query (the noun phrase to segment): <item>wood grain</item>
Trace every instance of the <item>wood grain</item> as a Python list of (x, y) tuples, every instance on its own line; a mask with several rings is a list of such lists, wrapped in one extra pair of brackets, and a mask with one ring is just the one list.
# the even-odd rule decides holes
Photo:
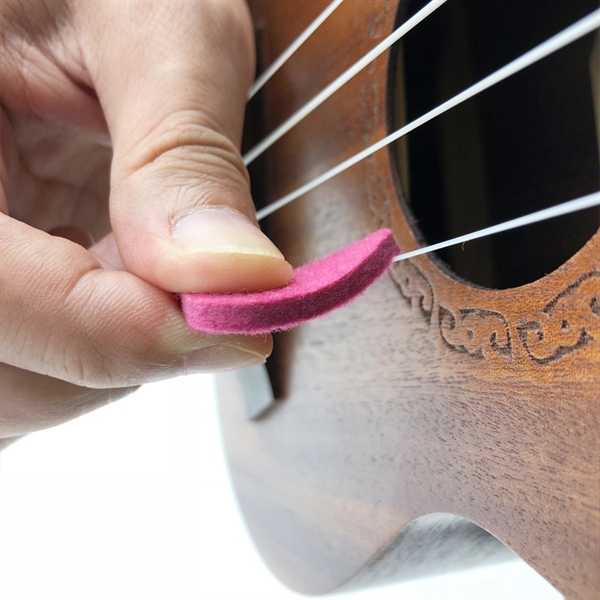
[[(280, 396), (272, 409), (258, 421), (247, 420), (236, 375), (218, 376), (219, 401), (225, 444), (233, 482), (248, 528), (262, 556), (281, 581), (304, 593), (326, 593), (350, 584), (419, 517), (433, 513), (451, 513), (472, 521), (499, 538), (569, 598), (598, 598), (600, 587), (600, 232), (562, 267), (530, 285), (501, 291), (478, 288), (457, 280), (430, 256), (399, 263), (357, 302), (327, 318), (277, 336), (275, 386)], [(416, 235), (403, 202), (389, 152), (383, 150), (273, 215), (271, 229), (276, 242), (294, 265), (328, 253), (384, 225), (392, 228), (403, 249), (417, 248)], [(268, 194), (273, 200), (387, 134), (389, 55), (377, 60), (274, 146), (268, 157)], [(397, 5), (395, 0), (346, 1), (336, 12), (337, 21), (328, 20), (264, 90), (270, 130), (393, 29)], [(284, 24), (287, 10), (293, 4), (295, 28), (309, 22), (328, 2), (317, 0), (304, 3), (257, 1), (250, 4), (272, 58), (294, 37), (268, 23)]]

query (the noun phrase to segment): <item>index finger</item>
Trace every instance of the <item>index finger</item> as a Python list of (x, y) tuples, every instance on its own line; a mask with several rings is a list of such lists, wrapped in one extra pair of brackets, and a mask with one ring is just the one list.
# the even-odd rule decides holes
[(243, 367), (264, 362), (271, 349), (271, 340), (266, 337), (226, 336), (221, 337), (198, 334), (189, 329), (174, 297), (128, 272), (104, 270), (93, 256), (79, 245), (35, 229), (0, 213), (0, 253), (3, 259), (0, 274), (0, 305), (2, 312), (0, 327), (0, 360), (8, 364), (87, 387), (124, 387), (181, 374)]

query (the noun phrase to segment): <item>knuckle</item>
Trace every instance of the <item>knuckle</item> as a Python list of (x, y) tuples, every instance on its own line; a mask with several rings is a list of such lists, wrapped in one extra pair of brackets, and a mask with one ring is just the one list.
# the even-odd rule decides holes
[[(199, 164), (215, 164), (233, 169), (247, 178), (247, 173), (240, 153), (234, 143), (225, 135), (219, 132), (216, 123), (211, 123), (212, 119), (205, 114), (200, 114), (197, 110), (191, 109), (169, 114), (138, 143), (136, 149), (124, 160), (125, 172), (130, 174), (151, 166), (158, 168), (172, 168), (174, 162), (184, 163), (186, 167), (197, 169)], [(210, 125), (200, 124), (206, 122)]]
[[(69, 302), (79, 315), (74, 323), (71, 338), (64, 346), (63, 360), (65, 379), (72, 383), (88, 388), (113, 388), (134, 386), (167, 377), (178, 370), (182, 348), (180, 343), (171, 344), (163, 337), (165, 328), (172, 329), (165, 316), (165, 304), (148, 300), (147, 304), (141, 305), (135, 303), (135, 288), (129, 288), (131, 299), (125, 294), (119, 298), (105, 297), (101, 304), (97, 300), (104, 291), (104, 277), (92, 278), (73, 289), (69, 297)], [(126, 274), (120, 283), (126, 291), (130, 279)]]

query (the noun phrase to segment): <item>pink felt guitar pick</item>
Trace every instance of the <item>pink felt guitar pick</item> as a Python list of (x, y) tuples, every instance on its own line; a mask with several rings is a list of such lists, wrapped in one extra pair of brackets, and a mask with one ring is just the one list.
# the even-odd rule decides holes
[(263, 334), (292, 328), (329, 312), (350, 302), (385, 273), (399, 251), (390, 229), (381, 229), (365, 238), (334, 253), (325, 258), (295, 269), (291, 282), (284, 287), (260, 292), (221, 294), (199, 293), (186, 293), (181, 295), (181, 306), (187, 322), (193, 329), (213, 334)]

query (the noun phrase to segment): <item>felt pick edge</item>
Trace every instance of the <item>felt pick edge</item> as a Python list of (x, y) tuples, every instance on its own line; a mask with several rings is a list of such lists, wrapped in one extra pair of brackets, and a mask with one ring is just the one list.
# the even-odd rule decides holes
[[(359, 241), (318, 260), (296, 268), (291, 283), (281, 288), (260, 292), (227, 294), (183, 293), (180, 298), (183, 314), (192, 329), (211, 334), (230, 334), (257, 335), (290, 329), (324, 315), (353, 301), (387, 271), (393, 259), (400, 252), (390, 229), (381, 229)], [(316, 289), (302, 292), (302, 285), (313, 272), (333, 269), (335, 277)], [(340, 265), (349, 258), (356, 263), (346, 270), (340, 269)], [(300, 277), (300, 286), (293, 286), (296, 277)]]

